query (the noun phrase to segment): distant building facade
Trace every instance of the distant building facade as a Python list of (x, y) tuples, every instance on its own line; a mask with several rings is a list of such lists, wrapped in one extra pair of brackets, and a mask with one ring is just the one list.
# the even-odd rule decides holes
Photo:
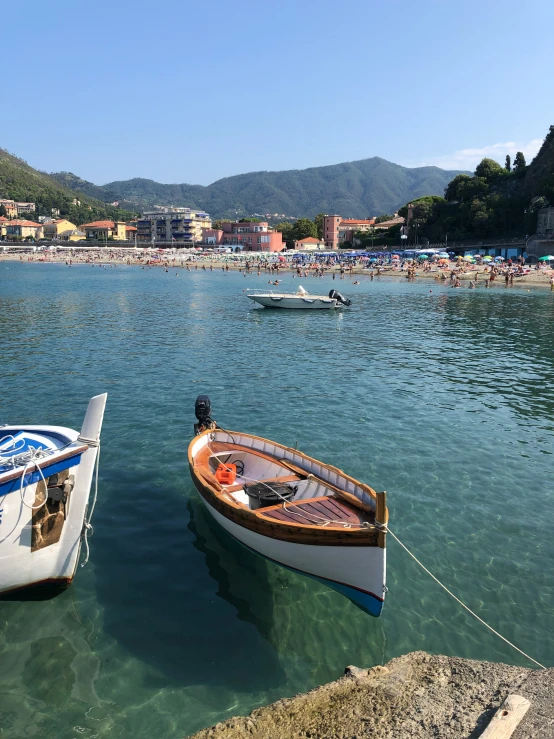
[(356, 232), (361, 231), (368, 231), (375, 225), (375, 219), (344, 219), (338, 214), (323, 216), (323, 238), (327, 249), (338, 249), (341, 244), (345, 242), (352, 242)]
[(35, 211), (35, 203), (29, 202), (20, 202), (8, 199), (0, 199), (0, 205), (4, 206), (8, 217), (13, 218), (26, 213), (31, 213)]
[(43, 223), (43, 232), (45, 238), (54, 239), (60, 239), (65, 238), (63, 234), (76, 230), (77, 226), (66, 219), (58, 219), (52, 221)]
[(32, 221), (24, 220), (11, 220), (6, 223), (6, 239), (15, 238), (19, 238), (24, 239), (28, 238), (39, 239), (43, 237), (43, 225)]
[(201, 242), (203, 237), (203, 229), (210, 229), (212, 225), (211, 217), (205, 212), (192, 210), (188, 208), (170, 208), (145, 213), (137, 222), (137, 242), (172, 242), (176, 244), (185, 244), (190, 245), (196, 242)]
[(325, 249), (325, 241), (312, 237), (308, 237), (294, 242), (294, 248), (297, 250), (321, 250)]
[(232, 223), (222, 223), (223, 234), (222, 239), (222, 245), (230, 246), (235, 248), (239, 247), (244, 251), (257, 251), (278, 252), (283, 250), (284, 246), (281, 232), (275, 231), (269, 228), (268, 222), (236, 222)]
[(80, 225), (80, 230), (85, 232), (86, 236), (86, 240), (97, 241), (105, 241), (109, 240), (122, 241), (126, 241), (126, 226), (125, 222), (117, 222), (106, 220)]

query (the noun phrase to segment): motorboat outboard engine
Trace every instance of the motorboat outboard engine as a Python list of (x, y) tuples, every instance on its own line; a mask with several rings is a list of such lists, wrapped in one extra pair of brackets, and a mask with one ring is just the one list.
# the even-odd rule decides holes
[(195, 413), (198, 423), (194, 423), (194, 431), (196, 435), (210, 428), (214, 428), (215, 424), (211, 417), (211, 402), (209, 396), (205, 395), (199, 395), (196, 400), (195, 405)]
[(336, 300), (346, 306), (351, 306), (352, 302), (350, 299), (346, 299), (343, 295), (336, 290), (332, 289), (329, 293), (329, 298), (332, 299)]

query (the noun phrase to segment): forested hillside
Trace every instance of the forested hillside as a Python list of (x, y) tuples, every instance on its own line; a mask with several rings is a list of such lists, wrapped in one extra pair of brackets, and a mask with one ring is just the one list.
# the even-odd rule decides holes
[[(32, 168), (25, 161), (14, 156), (4, 150), (0, 149), (0, 198), (29, 202), (34, 202), (36, 206), (36, 212), (25, 217), (31, 218), (43, 215), (52, 216), (52, 209), (58, 210), (61, 216), (65, 217), (77, 225), (97, 219), (106, 218), (121, 220), (126, 220), (132, 217), (132, 213), (115, 208), (99, 200), (78, 194), (72, 190), (65, 187), (48, 175)], [(79, 200), (80, 204), (74, 204), (75, 198)]]
[(99, 197), (103, 191), (106, 202), (134, 203), (142, 209), (158, 205), (186, 206), (205, 210), (215, 218), (240, 217), (254, 214), (281, 214), (294, 217), (313, 217), (319, 212), (338, 213), (344, 216), (361, 218), (394, 211), (408, 200), (429, 194), (442, 194), (447, 184), (458, 171), (444, 171), (436, 167), (407, 168), (376, 157), (364, 160), (302, 170), (292, 170), (277, 172), (254, 172), (221, 179), (208, 186), (181, 184), (162, 184), (142, 178), (112, 182), (100, 188), (69, 173), (59, 173), (51, 175), (68, 187)]

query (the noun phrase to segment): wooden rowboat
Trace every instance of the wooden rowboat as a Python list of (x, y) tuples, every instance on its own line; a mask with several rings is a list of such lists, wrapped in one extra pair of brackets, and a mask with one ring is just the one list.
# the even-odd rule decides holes
[(380, 616), (386, 591), (386, 526), (388, 519), (385, 492), (379, 493), (334, 467), (318, 461), (296, 450), (258, 436), (219, 428), (210, 417), (210, 404), (208, 396), (199, 396), (196, 402), (196, 435), (189, 444), (188, 454), (191, 476), (209, 512), (225, 530), (250, 549), (283, 566), (321, 581), (344, 595), (372, 616)]

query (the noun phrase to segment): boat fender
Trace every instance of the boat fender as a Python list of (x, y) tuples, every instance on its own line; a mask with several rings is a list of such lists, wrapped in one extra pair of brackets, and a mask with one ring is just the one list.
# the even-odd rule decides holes
[(217, 481), (222, 485), (233, 485), (235, 481), (237, 472), (236, 465), (232, 463), (225, 463), (227, 464), (220, 463), (216, 470), (215, 475)]
[(329, 293), (329, 298), (337, 301), (348, 307), (352, 304), (351, 300), (347, 299), (338, 291), (333, 289)]

